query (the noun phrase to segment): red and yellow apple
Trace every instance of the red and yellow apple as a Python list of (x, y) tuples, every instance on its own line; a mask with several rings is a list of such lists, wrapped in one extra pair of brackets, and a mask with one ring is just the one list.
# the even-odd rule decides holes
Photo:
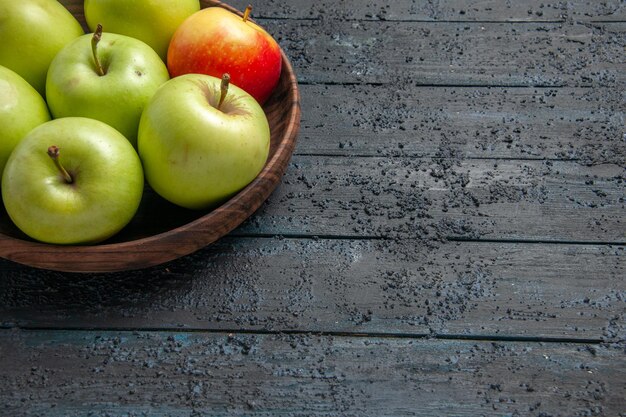
[(251, 8), (249, 5), (243, 18), (221, 7), (212, 7), (200, 10), (189, 17), (181, 24), (172, 37), (168, 51), (167, 64), (172, 77), (190, 73), (205, 74), (220, 78), (225, 72), (230, 74), (232, 83), (249, 93), (261, 104), (265, 102), (277, 84), (280, 77), (282, 62), (280, 47), (271, 35), (262, 28), (248, 19)]

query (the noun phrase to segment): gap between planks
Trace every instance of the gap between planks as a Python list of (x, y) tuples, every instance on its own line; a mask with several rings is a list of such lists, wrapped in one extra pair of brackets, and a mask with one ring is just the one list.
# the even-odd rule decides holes
[[(404, 158), (416, 160), (431, 160), (433, 159), (442, 160), (459, 159), (455, 157), (443, 156), (409, 155), (396, 155), (392, 154), (388, 155), (374, 154), (360, 154), (356, 153), (344, 154), (325, 153), (299, 152), (296, 151), (292, 154), (297, 156), (316, 157), (350, 158), (379, 158), (383, 157), (396, 158)], [(563, 158), (533, 157), (504, 157), (500, 156), (488, 157), (471, 157), (461, 158), (467, 161), (477, 160), (475, 161), (510, 161), (514, 162), (519, 161), (529, 161), (564, 162), (579, 162), (580, 158)]]
[(518, 244), (547, 244), (570, 245), (593, 246), (616, 246), (621, 247), (626, 246), (626, 242), (610, 241), (605, 242), (601, 241), (580, 241), (558, 240), (519, 239), (474, 239), (461, 236), (451, 236), (446, 238), (449, 242), (478, 243), (492, 243), (499, 244), (503, 243)]
[[(370, 235), (333, 235), (311, 234), (281, 234), (261, 233), (257, 234), (251, 233), (237, 233), (235, 230), (230, 236), (239, 238), (262, 239), (286, 239), (301, 240), (305, 239), (312, 240), (347, 240), (374, 241), (378, 240), (401, 241), (408, 241), (419, 240), (420, 238), (393, 237)], [(445, 241), (452, 242), (470, 243), (517, 244), (544, 244), (567, 245), (592, 246), (616, 246), (621, 247), (626, 246), (626, 242), (616, 241), (586, 241), (564, 240), (518, 239), (478, 239), (459, 236), (447, 236)]]
[[(543, 89), (566, 88), (573, 88), (564, 84), (491, 84), (469, 83), (426, 83), (414, 82), (411, 87), (420, 88), (483, 88), (487, 89), (494, 88), (534, 88)], [(325, 86), (372, 86), (376, 87), (385, 86), (391, 86), (395, 84), (393, 81), (383, 82), (372, 82), (366, 81), (360, 82), (320, 81), (298, 80), (298, 85)], [(582, 85), (575, 88), (595, 88), (595, 86), (587, 85)]]
[(135, 328), (129, 327), (69, 327), (47, 326), (20, 326), (0, 325), (0, 331), (4, 332), (17, 330), (29, 332), (50, 331), (77, 332), (145, 332), (181, 334), (187, 333), (237, 335), (304, 335), (326, 337), (367, 338), (396, 339), (431, 340), (446, 340), (488, 342), (511, 342), (587, 344), (599, 344), (608, 343), (605, 339), (594, 338), (545, 337), (539, 336), (507, 336), (485, 335), (445, 334), (394, 332), (356, 332), (334, 331), (288, 330), (258, 330), (237, 328), (229, 329), (220, 329), (193, 327), (186, 328), (170, 328), (148, 327)]
[[(556, 24), (567, 23), (569, 19), (524, 20), (522, 19), (484, 20), (471, 20), (467, 19), (463, 20), (444, 19), (440, 20), (430, 19), (410, 19), (388, 18), (342, 18), (337, 20), (343, 22), (387, 22), (410, 23), (443, 24), (512, 24), (516, 25), (531, 24)], [(254, 19), (260, 22), (265, 21), (320, 21), (325, 20), (321, 17), (297, 17), (265, 16), (256, 16)], [(612, 20), (593, 19), (589, 20), (571, 20), (575, 24), (594, 24), (617, 23), (625, 23), (626, 20)]]

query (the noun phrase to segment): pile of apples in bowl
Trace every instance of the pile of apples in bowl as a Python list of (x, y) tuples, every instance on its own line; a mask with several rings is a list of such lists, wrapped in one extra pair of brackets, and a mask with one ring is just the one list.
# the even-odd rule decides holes
[(130, 270), (154, 266), (194, 252), (229, 233), (259, 208), (279, 183), (293, 151), (300, 123), (299, 95), (295, 75), (286, 56), (272, 36), (250, 19), (250, 6), (242, 13), (220, 2), (203, 0), (25, 0), (0, 2), (0, 109), (0, 161), (2, 204), (0, 208), (0, 257), (35, 267), (70, 272), (104, 272)]

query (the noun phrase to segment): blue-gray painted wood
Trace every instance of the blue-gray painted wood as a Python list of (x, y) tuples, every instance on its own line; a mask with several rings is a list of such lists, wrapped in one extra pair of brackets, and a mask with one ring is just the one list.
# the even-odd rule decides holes
[(294, 64), (301, 83), (303, 111), (300, 142), (283, 184), (257, 214), (229, 237), (215, 245), (161, 267), (127, 273), (78, 275), (47, 272), (0, 262), (0, 413), (13, 416), (197, 416), (254, 415), (259, 416), (626, 415), (626, 318), (624, 195), (624, 106), (626, 15), (623, 1), (514, 2), (459, 0), (452, 2), (310, 2), (277, 0), (255, 2), (253, 15), (276, 36)]
[(412, 241), (282, 238), (226, 238), (218, 244), (165, 266), (131, 273), (88, 275), (37, 272), (0, 261), (3, 278), (0, 282), (0, 322), (5, 326), (62, 328), (181, 329), (377, 333), (471, 335), (484, 337), (567, 338), (574, 340), (618, 341), (626, 339), (625, 300), (626, 290), (625, 247), (549, 244)]
[(542, 416), (623, 415), (626, 395), (626, 355), (622, 347), (578, 344), (525, 343), (298, 335), (262, 335), (137, 332), (4, 332), (0, 333), (2, 351), (0, 357), (0, 400), (3, 415), (48, 417), (99, 416), (356, 416)]

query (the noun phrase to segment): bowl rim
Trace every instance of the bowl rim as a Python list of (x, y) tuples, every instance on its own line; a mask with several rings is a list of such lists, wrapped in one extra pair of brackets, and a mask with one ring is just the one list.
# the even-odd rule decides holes
[[(275, 145), (275, 149), (261, 171), (251, 183), (221, 205), (196, 219), (178, 227), (156, 234), (129, 241), (88, 245), (58, 245), (26, 240), (0, 233), (0, 257), (28, 266), (45, 269), (66, 272), (112, 272), (127, 271), (152, 267), (192, 253), (209, 245), (227, 234), (241, 224), (261, 206), (279, 184), (293, 153), (300, 126), (300, 96), (296, 77), (288, 58), (281, 46), (282, 67), (281, 78), (288, 77), (280, 83), (288, 85), (285, 100), (289, 103), (285, 112), (286, 121), (280, 121), (286, 128)], [(209, 0), (207, 3), (225, 8), (242, 16), (241, 12), (222, 2)], [(195, 235), (192, 240), (180, 245), (180, 237), (191, 234)], [(104, 259), (105, 255), (112, 255), (124, 252), (124, 257), (116, 259)], [(222, 221), (219, 230), (205, 228), (205, 226)], [(102, 255), (98, 260), (91, 260), (89, 255)], [(54, 255), (59, 257), (55, 259), (49, 259)], [(148, 254), (144, 258), (140, 254)]]

